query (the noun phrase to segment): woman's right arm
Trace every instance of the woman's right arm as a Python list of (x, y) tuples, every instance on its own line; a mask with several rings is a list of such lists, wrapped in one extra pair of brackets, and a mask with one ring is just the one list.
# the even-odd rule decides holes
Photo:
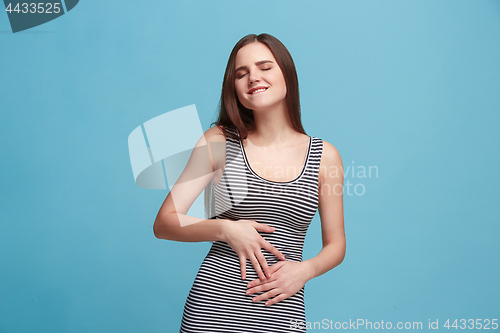
[(209, 241), (222, 240), (222, 226), (225, 222), (224, 220), (204, 219), (186, 215), (192, 204), (217, 173), (221, 157), (225, 157), (224, 150), (224, 136), (220, 137), (221, 131), (216, 127), (212, 127), (200, 138), (191, 153), (190, 157), (186, 166), (167, 196), (158, 213), (153, 226), (153, 231), (155, 236), (160, 239), (190, 242)]
[[(205, 219), (174, 212), (159, 212), (153, 226), (154, 235), (159, 239), (187, 242), (216, 241), (224, 240), (224, 230), (228, 221), (224, 219)], [(171, 200), (170, 193), (167, 197), (166, 201)]]
[(275, 231), (270, 226), (249, 220), (232, 221), (225, 219), (204, 219), (186, 215), (190, 207), (203, 190), (218, 173), (222, 173), (221, 168), (225, 162), (225, 135), (215, 126), (206, 131), (197, 143), (185, 168), (167, 196), (158, 213), (153, 226), (154, 235), (160, 239), (188, 242), (213, 241), (226, 241), (240, 258), (240, 262), (242, 278), (246, 279), (246, 258), (250, 260), (260, 278), (265, 279), (264, 273), (270, 278), (270, 272), (265, 259), (260, 248), (265, 248), (282, 260), (285, 260), (285, 256), (256, 231), (271, 232)]

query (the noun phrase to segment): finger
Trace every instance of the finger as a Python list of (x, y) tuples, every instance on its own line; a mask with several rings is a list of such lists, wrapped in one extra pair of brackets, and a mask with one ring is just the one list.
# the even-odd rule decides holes
[(266, 280), (256, 279), (247, 283), (247, 288), (255, 287), (256, 286), (260, 286), (262, 284), (267, 282), (276, 280), (277, 279), (273, 276), (272, 276), (269, 278), (264, 279)]
[(268, 283), (276, 280), (277, 278), (274, 276), (270, 277), (272, 278), (268, 278), (264, 280), (256, 279), (252, 281), (247, 284), (247, 288), (250, 288), (262, 285), (266, 283)]
[(240, 267), (242, 279), (245, 280), (246, 278), (246, 258), (244, 256), (240, 256), (239, 261), (240, 259)]
[(249, 258), (257, 273), (260, 279), (263, 280), (265, 279), (265, 277), (263, 273), (259, 263), (257, 259), (253, 253), (252, 254)]
[(248, 288), (259, 285), (265, 282), (274, 281), (276, 278), (273, 274), (281, 268), (286, 262), (287, 261), (280, 261), (276, 263), (269, 267), (269, 271), (271, 275), (271, 277), (264, 280), (259, 279), (255, 279), (251, 281), (247, 284), (247, 288)]
[(269, 306), (276, 303), (281, 301), (287, 298), (288, 297), (287, 295), (282, 293), (282, 294), (279, 295), (265, 302), (265, 305), (268, 306)]
[(261, 300), (267, 299), (279, 294), (279, 292), (278, 288), (273, 288), (275, 289), (272, 289), (267, 292), (260, 295), (256, 296), (252, 299), (254, 301), (252, 302), (257, 302)]
[(262, 291), (270, 290), (275, 288), (279, 286), (278, 285), (277, 281), (271, 281), (258, 286), (256, 286), (247, 290), (245, 294), (249, 295)]
[(266, 249), (277, 257), (282, 260), (284, 260), (286, 259), (284, 255), (277, 249), (271, 244), (269, 242), (262, 238), (263, 240), (262, 247)]
[(276, 272), (282, 267), (284, 266), (287, 261), (280, 261), (270, 267), (270, 271), (272, 275)]
[(258, 278), (259, 279), (255, 279), (250, 282), (247, 284), (247, 288), (251, 286), (259, 285), (262, 281)]
[(267, 278), (263, 280), (259, 279), (261, 278), (255, 279), (247, 284), (247, 288), (253, 287), (264, 284), (265, 283), (276, 280), (277, 279), (273, 276), (270, 277), (272, 278)]
[(271, 273), (275, 273), (276, 272), (282, 267), (286, 265), (287, 261), (278, 261), (278, 262), (271, 266), (270, 271), (271, 269)]
[(262, 223), (255, 222), (254, 224), (254, 228), (257, 230), (265, 232), (274, 232), (275, 230), (275, 228), (265, 224), (260, 224)]
[(265, 277), (269, 278), (271, 277), (271, 273), (268, 266), (267, 262), (264, 256), (260, 250), (256, 253), (257, 258), (259, 261), (263, 269)]

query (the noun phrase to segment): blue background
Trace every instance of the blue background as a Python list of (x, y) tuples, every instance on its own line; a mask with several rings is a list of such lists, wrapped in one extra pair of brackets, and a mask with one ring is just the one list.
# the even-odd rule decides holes
[[(299, 75), (303, 124), (307, 133), (332, 143), (342, 155), (344, 167), (376, 166), (379, 173), (368, 178), (346, 175), (345, 182), (364, 185), (364, 195), (343, 194), (347, 252), (343, 264), (305, 284), (307, 321), (364, 319), (374, 322), (422, 322), (426, 330), (429, 318), (442, 326), (446, 319), (500, 319), (500, 258), (498, 204), (499, 173), (500, 47), (500, 1), (430, 1), (271, 1), (261, 2), (209, 1), (145, 1), (121, 2), (86, 0), (58, 19), (21, 33), (11, 33), (6, 13), (0, 13), (1, 210), (0, 215), (0, 332), (178, 332), (185, 299), (210, 243), (184, 243), (155, 239), (151, 225), (168, 191), (142, 189), (134, 183), (127, 146), (127, 135), (143, 122), (174, 109), (195, 103), (204, 131), (214, 121), (227, 59), (234, 44), (246, 34), (268, 32), (282, 41), (293, 56)], [(308, 232), (303, 259), (311, 258), (321, 250), (320, 220), (317, 213)]]

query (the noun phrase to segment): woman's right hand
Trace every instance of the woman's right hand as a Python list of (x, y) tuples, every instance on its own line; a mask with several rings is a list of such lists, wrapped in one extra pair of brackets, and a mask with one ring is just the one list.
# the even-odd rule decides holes
[[(261, 280), (271, 277), (271, 274), (265, 258), (261, 251), (261, 247), (265, 249), (277, 256), (280, 260), (285, 260), (285, 256), (277, 249), (262, 237), (257, 231), (269, 232), (273, 232), (276, 228), (250, 220), (240, 220), (236, 221), (226, 220), (229, 222), (226, 225), (224, 235), (224, 239), (239, 256), (242, 279), (246, 279), (246, 259), (249, 258)], [(261, 266), (263, 267), (264, 273), (262, 271)]]

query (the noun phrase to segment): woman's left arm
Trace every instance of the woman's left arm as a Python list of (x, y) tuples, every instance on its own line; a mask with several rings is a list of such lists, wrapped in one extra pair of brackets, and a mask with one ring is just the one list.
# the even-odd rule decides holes
[(330, 143), (323, 141), (323, 152), (320, 165), (319, 178), (319, 213), (321, 221), (322, 237), (323, 249), (314, 257), (302, 262), (309, 266), (310, 277), (308, 280), (323, 274), (340, 264), (345, 257), (346, 243), (344, 225), (343, 202), (343, 190), (344, 172), (341, 157), (336, 148)]
[(271, 277), (261, 281), (257, 279), (250, 282), (247, 286), (247, 294), (252, 294), (260, 291), (269, 290), (269, 291), (253, 298), (255, 302), (275, 296), (264, 304), (271, 305), (292, 296), (302, 288), (308, 280), (323, 274), (340, 264), (345, 256), (346, 244), (344, 227), (343, 206), (343, 188), (344, 172), (341, 157), (336, 148), (330, 143), (323, 141), (323, 150), (319, 172), (319, 211), (321, 223), (323, 248), (314, 258), (300, 262), (286, 261), (281, 261), (270, 267)]

